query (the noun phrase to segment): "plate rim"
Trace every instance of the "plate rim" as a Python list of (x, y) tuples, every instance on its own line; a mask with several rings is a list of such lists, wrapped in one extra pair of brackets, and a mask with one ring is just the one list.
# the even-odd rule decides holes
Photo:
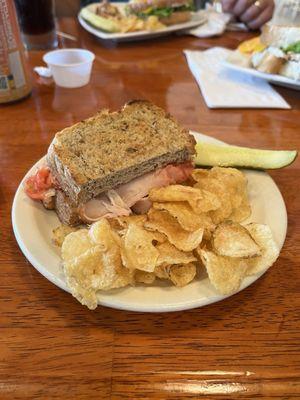
[[(124, 303), (122, 300), (114, 298), (112, 302), (110, 297), (98, 299), (98, 305), (121, 310), (139, 312), (152, 312), (152, 313), (181, 311), (198, 308), (221, 301), (238, 293), (245, 289), (259, 279), (264, 273), (268, 271), (269, 267), (258, 274), (246, 277), (242, 283), (238, 291), (229, 295), (222, 295), (218, 294), (211, 296), (204, 301), (201, 299), (183, 301), (175, 304), (171, 303), (165, 304), (158, 306), (156, 305), (152, 306), (148, 304), (141, 305), (140, 303)], [(46, 154), (32, 166), (31, 166), (22, 179), (17, 189), (13, 200), (11, 216), (13, 230), (17, 243), (25, 257), (36, 270), (49, 281), (66, 292), (71, 293), (65, 281), (63, 282), (45, 268), (34, 256), (25, 244), (18, 230), (18, 222), (16, 217), (18, 197), (23, 193), (23, 183), (32, 170), (42, 163), (46, 156)], [(288, 223), (286, 206), (282, 195), (276, 183), (268, 173), (264, 172), (272, 182), (276, 190), (283, 207), (282, 210), (284, 213), (284, 237), (280, 247), (280, 251), (284, 244), (287, 232), (287, 223)], [(194, 131), (189, 132), (195, 136), (197, 142), (201, 138), (223, 145), (228, 145), (228, 143), (207, 135)], [(120, 290), (131, 289), (127, 287)]]
[(279, 75), (280, 74), (270, 74), (259, 71), (253, 68), (245, 67), (239, 65), (234, 63), (227, 60), (224, 60), (222, 63), (224, 66), (230, 69), (240, 72), (244, 72), (254, 77), (268, 81), (268, 82), (280, 85), (285, 85), (285, 87), (288, 87), (295, 90), (300, 90), (300, 81), (294, 80), (294, 79)]

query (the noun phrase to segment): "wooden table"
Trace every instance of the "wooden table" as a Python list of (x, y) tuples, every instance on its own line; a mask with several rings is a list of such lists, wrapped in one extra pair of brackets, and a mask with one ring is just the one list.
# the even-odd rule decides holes
[[(39, 274), (26, 260), (15, 241), (11, 225), (11, 205), (15, 191), (23, 175), (45, 152), (55, 132), (93, 114), (104, 106), (115, 110), (132, 98), (146, 98), (169, 111), (185, 126), (234, 144), (279, 149), (296, 149), (300, 147), (300, 92), (284, 89), (277, 89), (292, 106), (292, 110), (208, 110), (183, 56), (182, 49), (204, 49), (215, 45), (233, 48), (249, 34), (229, 33), (220, 38), (205, 40), (184, 36), (138, 43), (104, 46), (82, 30), (75, 20), (61, 20), (60, 29), (79, 38), (78, 43), (65, 40), (64, 46), (85, 47), (97, 53), (90, 85), (80, 89), (67, 90), (43, 84), (34, 75), (34, 88), (32, 96), (23, 102), (0, 108), (1, 227), (0, 258), (1, 306), (0, 327), (0, 399), (186, 399), (190, 398), (227, 399), (234, 397), (295, 399), (300, 398), (299, 315), (300, 303), (299, 286), (300, 256), (299, 235), (300, 227), (299, 182), (300, 164), (299, 160), (288, 168), (271, 172), (285, 199), (289, 218), (288, 235), (279, 259), (265, 275), (249, 288), (226, 300), (200, 309), (166, 314), (147, 314), (121, 311), (99, 307), (95, 312), (91, 312)], [(42, 52), (31, 52), (30, 66), (42, 65)]]

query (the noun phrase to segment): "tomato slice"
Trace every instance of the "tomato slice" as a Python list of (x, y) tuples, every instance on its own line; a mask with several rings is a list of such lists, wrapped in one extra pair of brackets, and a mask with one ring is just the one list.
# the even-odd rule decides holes
[(37, 200), (44, 200), (45, 192), (49, 189), (54, 187), (54, 181), (51, 174), (49, 167), (41, 167), (36, 173), (28, 178), (25, 182), (25, 193), (31, 198)]

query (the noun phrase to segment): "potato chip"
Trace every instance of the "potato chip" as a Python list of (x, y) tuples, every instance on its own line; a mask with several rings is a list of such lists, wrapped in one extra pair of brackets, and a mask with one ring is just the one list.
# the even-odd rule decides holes
[(149, 31), (154, 31), (162, 29), (166, 27), (166, 25), (162, 24), (159, 20), (157, 16), (150, 15), (144, 22), (145, 24), (144, 30), (145, 29)]
[(217, 197), (220, 202), (220, 206), (217, 210), (210, 211), (210, 215), (212, 219), (213, 223), (217, 224), (222, 222), (227, 219), (231, 215), (232, 211), (233, 211), (229, 193), (227, 192), (224, 184), (215, 178), (208, 177), (203, 179), (193, 186), (212, 193)]
[(152, 238), (152, 242), (154, 246), (155, 246), (160, 243), (163, 243), (167, 241), (167, 237), (163, 234), (157, 231), (153, 231), (149, 230), (145, 227), (143, 228), (146, 230), (151, 234)]
[(162, 264), (155, 267), (154, 273), (158, 278), (163, 279), (169, 279), (169, 275), (170, 269), (171, 266), (168, 264)]
[(132, 215), (128, 216), (121, 216), (115, 219), (119, 222), (120, 226), (124, 228), (128, 228), (129, 224), (132, 223), (137, 224), (135, 225), (143, 226), (144, 222), (147, 220), (147, 216), (145, 215)]
[(134, 223), (130, 223), (124, 237), (124, 244), (122, 250), (122, 257), (123, 263), (127, 268), (132, 269), (139, 269), (148, 272), (153, 272), (158, 262), (159, 253), (154, 244), (153, 243), (153, 235), (149, 232), (140, 226)]
[(269, 267), (275, 262), (279, 255), (280, 250), (275, 242), (270, 228), (266, 225), (252, 223), (245, 226), (245, 227), (249, 232), (252, 237), (260, 247), (262, 250), (261, 256), (250, 259), (248, 263), (249, 267), (248, 268), (247, 275), (257, 274)]
[(227, 295), (232, 294), (238, 290), (243, 279), (246, 275), (248, 267), (247, 260), (238, 258), (231, 258), (227, 257), (219, 256), (208, 250), (201, 249), (200, 251), (201, 259), (206, 268), (208, 275), (209, 279), (212, 284), (217, 290), (220, 294)]
[(134, 278), (136, 283), (152, 284), (155, 281), (156, 277), (155, 273), (151, 272), (142, 271), (140, 270), (136, 270), (134, 273)]
[(66, 277), (67, 283), (69, 288), (70, 288), (72, 296), (76, 298), (81, 304), (86, 306), (91, 310), (93, 310), (97, 308), (97, 302), (98, 304), (97, 298), (96, 291), (91, 288), (85, 288), (79, 285), (76, 280), (72, 277)]
[(210, 172), (210, 169), (194, 169), (192, 173), (192, 178), (197, 182), (203, 179), (208, 177)]
[(191, 207), (187, 202), (169, 202), (161, 203), (153, 202), (153, 208), (159, 210), (164, 210), (168, 212), (171, 216), (175, 217), (183, 229), (191, 232), (196, 230), (202, 227), (202, 228), (210, 230), (210, 231), (214, 229), (214, 225), (209, 215), (202, 213), (196, 214)]
[(245, 176), (242, 172), (237, 169), (226, 167), (228, 168), (216, 167), (212, 167), (210, 176), (218, 179), (223, 183), (230, 195), (230, 198), (233, 208), (236, 208), (240, 206), (244, 197), (246, 190), (247, 184), (247, 180)]
[(210, 171), (210, 176), (219, 178), (224, 181), (229, 185), (227, 186), (239, 186), (243, 185), (247, 183), (247, 180), (244, 174), (239, 170), (235, 168), (227, 167), (222, 167), (214, 166)]
[(95, 245), (90, 238), (88, 229), (80, 229), (79, 231), (73, 232), (66, 236), (62, 245), (61, 252), (62, 258), (65, 262), (73, 259), (79, 256), (94, 247)]
[(261, 254), (261, 249), (253, 239), (246, 228), (239, 224), (229, 221), (218, 225), (216, 229), (213, 234), (212, 243), (214, 250), (218, 255), (232, 257), (245, 258), (257, 256)]
[(89, 232), (90, 239), (96, 244), (99, 246), (101, 246), (103, 251), (107, 251), (110, 248), (116, 245), (116, 244), (120, 246), (121, 244), (121, 240), (117, 233), (113, 230), (110, 224), (106, 218), (103, 218), (91, 225)]
[(95, 245), (80, 255), (64, 262), (64, 270), (68, 284), (74, 297), (90, 308), (95, 308), (96, 294), (97, 290), (109, 290), (113, 288), (123, 287), (133, 282), (133, 272), (124, 267), (121, 262), (120, 248), (118, 244), (115, 240), (114, 233), (105, 219), (101, 220), (102, 227), (97, 232), (105, 232), (105, 237), (104, 241), (100, 240), (100, 245)]
[[(194, 212), (200, 212), (206, 211), (207, 206), (207, 202), (211, 200), (205, 197), (200, 189), (194, 187), (179, 185), (171, 185), (156, 189), (152, 189), (149, 194), (149, 199), (154, 202), (183, 202), (185, 201), (189, 203)], [(211, 197), (211, 193), (207, 195)]]
[(181, 287), (185, 286), (189, 283), (195, 278), (196, 274), (196, 268), (195, 264), (191, 263), (187, 263), (189, 264), (175, 265), (171, 266), (169, 272), (169, 277), (175, 286)]
[(148, 219), (146, 215), (131, 215), (129, 216), (121, 216), (114, 218), (112, 218), (108, 219), (109, 223), (113, 230), (117, 232), (119, 236), (123, 237), (124, 236), (129, 225), (129, 223), (135, 223), (141, 226), (143, 226), (144, 222)]
[(245, 197), (242, 201), (239, 207), (234, 209), (231, 215), (230, 216), (230, 220), (234, 221), (235, 222), (240, 222), (244, 221), (251, 216), (251, 208), (248, 199)]
[(154, 210), (156, 209), (151, 209), (148, 214), (150, 220), (145, 223), (146, 228), (153, 230), (156, 230), (166, 235), (170, 243), (177, 247), (177, 249), (184, 251), (191, 251), (197, 247), (201, 243), (204, 231), (202, 227), (193, 232), (189, 232), (184, 230), (177, 221), (177, 220), (168, 213), (164, 211)]
[(201, 212), (206, 212), (216, 210), (220, 208), (222, 204), (220, 199), (217, 196), (217, 195), (211, 192), (204, 189), (202, 191), (203, 199), (200, 206), (201, 208)]
[(64, 240), (67, 235), (78, 230), (80, 228), (77, 228), (71, 227), (67, 225), (62, 224), (56, 228), (52, 231), (53, 236), (52, 239), (53, 242), (56, 246), (61, 247)]
[(196, 173), (194, 178), (197, 182), (194, 186), (211, 192), (217, 196), (221, 203), (221, 207), (217, 210), (210, 213), (212, 217), (213, 222), (217, 224), (227, 219), (231, 219), (237, 222), (242, 221), (248, 217), (250, 213), (250, 208), (247, 196), (247, 180), (243, 173), (237, 169), (231, 168), (214, 167), (207, 174), (207, 171)]
[(158, 265), (165, 264), (184, 264), (196, 261), (196, 259), (192, 252), (184, 252), (179, 250), (173, 245), (167, 241), (165, 242), (157, 245), (157, 247), (156, 247), (159, 252)]

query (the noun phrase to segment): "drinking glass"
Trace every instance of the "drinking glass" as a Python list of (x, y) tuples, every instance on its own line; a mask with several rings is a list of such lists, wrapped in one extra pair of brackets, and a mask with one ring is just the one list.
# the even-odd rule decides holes
[(55, 28), (54, 11), (54, 0), (15, 0), (18, 16), (22, 38), (26, 48), (30, 50), (51, 49), (57, 47), (57, 37)]

